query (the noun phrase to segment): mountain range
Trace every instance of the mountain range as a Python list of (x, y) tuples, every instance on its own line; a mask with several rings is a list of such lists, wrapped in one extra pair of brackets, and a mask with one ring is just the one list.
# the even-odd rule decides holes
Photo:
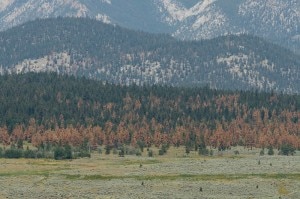
[(185, 40), (194, 40), (209, 39), (230, 34), (247, 34), (254, 35), (288, 48), (294, 52), (300, 53), (300, 0), (232, 0), (228, 1), (222, 0), (122, 0), (24, 0), (1, 0), (0, 5), (0, 30), (5, 30), (11, 27), (38, 18), (61, 17), (88, 17), (96, 19), (106, 23), (115, 24), (132, 29), (155, 33), (167, 33), (177, 38)]
[(175, 86), (208, 86), (219, 89), (258, 90), (283, 92), (288, 93), (300, 93), (300, 56), (275, 44), (270, 43), (258, 37), (243, 34), (223, 36), (208, 40), (194, 41), (180, 41), (166, 34), (154, 34), (126, 29), (116, 25), (105, 24), (96, 20), (85, 18), (60, 18), (40, 19), (17, 26), (0, 33), (0, 74), (35, 72), (56, 72), (60, 74), (83, 76), (122, 85), (128, 85), (132, 84), (143, 85), (161, 84)]

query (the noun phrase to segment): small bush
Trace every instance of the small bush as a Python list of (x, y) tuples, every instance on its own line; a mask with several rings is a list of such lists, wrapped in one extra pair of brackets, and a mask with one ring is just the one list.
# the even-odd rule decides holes
[(67, 145), (63, 147), (59, 146), (54, 149), (54, 159), (58, 160), (67, 159), (71, 159), (73, 158), (72, 154), (72, 150), (70, 145)]
[(7, 158), (21, 158), (23, 154), (21, 149), (11, 148), (12, 149), (7, 149), (4, 153), (4, 157)]
[(105, 145), (105, 154), (108, 155), (109, 155), (111, 151), (111, 147), (107, 145), (106, 147)]
[(63, 147), (56, 147), (54, 150), (54, 159), (59, 160), (65, 159), (64, 158), (64, 154), (65, 156), (64, 149)]
[(160, 149), (158, 154), (161, 156), (165, 154), (163, 150), (161, 149)]
[(271, 145), (268, 149), (268, 155), (274, 155), (274, 151), (272, 146)]
[(188, 154), (190, 153), (190, 148), (191, 147), (187, 146), (185, 148), (185, 153)]
[(138, 148), (130, 146), (125, 146), (124, 148), (125, 150), (125, 154), (128, 155), (132, 155), (141, 154), (141, 152), (140, 148)]
[(235, 150), (234, 153), (234, 155), (239, 155), (239, 151), (237, 150)]
[(154, 151), (150, 150), (148, 152), (148, 157), (153, 157), (153, 152)]
[(65, 145), (64, 150), (64, 159), (72, 159), (72, 149), (70, 145)]
[(222, 144), (218, 146), (218, 151), (225, 151), (226, 149), (225, 145)]
[(209, 150), (205, 148), (199, 148), (199, 152), (198, 150), (199, 155), (205, 155), (205, 156), (209, 154)]
[(24, 158), (36, 158), (37, 157), (36, 153), (37, 152), (29, 149), (27, 151), (26, 149), (23, 153)]
[(3, 150), (0, 146), (0, 158), (4, 157), (3, 156)]
[(263, 156), (264, 154), (264, 149), (261, 149), (260, 154), (260, 156)]
[(125, 156), (125, 152), (123, 147), (122, 147), (119, 152), (119, 157), (124, 157)]
[(90, 155), (89, 151), (83, 150), (80, 151), (73, 154), (75, 155), (72, 157), (76, 159), (77, 158), (86, 158), (84, 157), (90, 158), (91, 157), (91, 153)]
[(294, 155), (295, 151), (295, 149), (292, 145), (288, 144), (283, 144), (280, 148), (280, 154), (282, 155), (286, 155), (286, 156), (290, 155)]
[(168, 148), (169, 150), (169, 145), (165, 144), (163, 144), (161, 149), (164, 154), (167, 153)]
[(159, 155), (163, 155), (166, 154), (169, 147), (168, 145), (164, 144), (163, 144), (161, 149), (159, 151)]
[(36, 157), (37, 158), (47, 158), (51, 159), (54, 158), (52, 152), (50, 157), (50, 154), (48, 157), (45, 152), (39, 150), (38, 152), (37, 150)]

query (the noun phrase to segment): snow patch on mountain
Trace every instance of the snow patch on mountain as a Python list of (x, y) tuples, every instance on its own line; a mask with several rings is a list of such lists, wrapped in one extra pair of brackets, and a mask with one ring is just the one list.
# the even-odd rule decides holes
[(195, 5), (192, 7), (188, 9), (176, 1), (172, 0), (160, 0), (160, 1), (158, 5), (162, 6), (160, 8), (160, 12), (164, 12), (167, 11), (168, 15), (165, 19), (168, 22), (177, 22), (177, 21), (181, 22), (185, 20), (190, 17), (199, 15), (200, 14), (205, 11), (208, 7), (216, 1), (217, 0), (204, 0), (199, 2)]
[(109, 4), (111, 4), (111, 0), (101, 0), (101, 2)]
[(15, 1), (13, 0), (1, 0), (0, 3), (0, 12), (4, 10)]
[(113, 23), (112, 22), (109, 16), (106, 16), (108, 15), (98, 13), (98, 16), (97, 14), (95, 18), (97, 19), (95, 20), (102, 21), (104, 23), (109, 24)]
[(63, 12), (60, 9), (68, 7), (68, 9), (72, 12), (64, 13), (64, 16), (83, 17), (87, 17), (89, 11), (87, 7), (78, 0), (63, 0), (65, 1), (57, 0), (50, 1), (42, 0), (39, 1), (35, 0), (29, 0), (26, 2), (19, 3), (19, 6), (7, 10), (8, 7), (14, 3), (14, 0), (8, 1), (10, 0), (1, 0), (0, 6), (0, 10), (5, 14), (0, 21), (2, 20), (5, 24), (9, 24), (8, 27), (10, 27), (24, 22), (29, 19), (34, 19), (38, 17), (40, 18), (57, 17), (63, 15), (59, 12)]

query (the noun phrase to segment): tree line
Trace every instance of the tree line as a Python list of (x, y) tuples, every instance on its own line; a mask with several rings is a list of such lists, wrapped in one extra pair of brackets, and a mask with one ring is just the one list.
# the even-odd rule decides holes
[(225, 150), (233, 146), (256, 147), (266, 148), (271, 147), (279, 149), (287, 145), (295, 149), (300, 149), (300, 96), (253, 91), (226, 91), (210, 89), (208, 87), (194, 88), (159, 86), (128, 86), (114, 85), (98, 81), (48, 73), (30, 73), (19, 75), (5, 75), (0, 77), (0, 99), (2, 104), (0, 108), (0, 143), (7, 147), (12, 145), (18, 148), (23, 148), (22, 142), (26, 141), (39, 148), (51, 147), (56, 146), (61, 147), (70, 146), (79, 148), (84, 145), (96, 150), (100, 145), (111, 149), (126, 145), (140, 148), (170, 146), (184, 146), (190, 150), (198, 150), (202, 147), (211, 147)]

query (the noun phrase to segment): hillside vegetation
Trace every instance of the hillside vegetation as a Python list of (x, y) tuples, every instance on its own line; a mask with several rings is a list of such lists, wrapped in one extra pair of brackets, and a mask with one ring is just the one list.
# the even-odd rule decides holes
[(167, 35), (146, 33), (128, 30), (120, 27), (104, 24), (95, 20), (79, 18), (57, 18), (53, 19), (36, 20), (0, 33), (0, 72), (4, 74), (34, 72), (53, 72), (98, 79), (102, 81), (124, 85), (134, 84), (139, 85), (151, 85), (156, 84), (172, 86), (202, 86), (209, 85), (210, 88), (227, 89), (272, 91), (290, 93), (300, 93), (299, 73), (300, 57), (283, 48), (265, 41), (257, 37), (247, 35), (231, 36), (224, 36), (209, 40), (184, 42), (175, 39)]

